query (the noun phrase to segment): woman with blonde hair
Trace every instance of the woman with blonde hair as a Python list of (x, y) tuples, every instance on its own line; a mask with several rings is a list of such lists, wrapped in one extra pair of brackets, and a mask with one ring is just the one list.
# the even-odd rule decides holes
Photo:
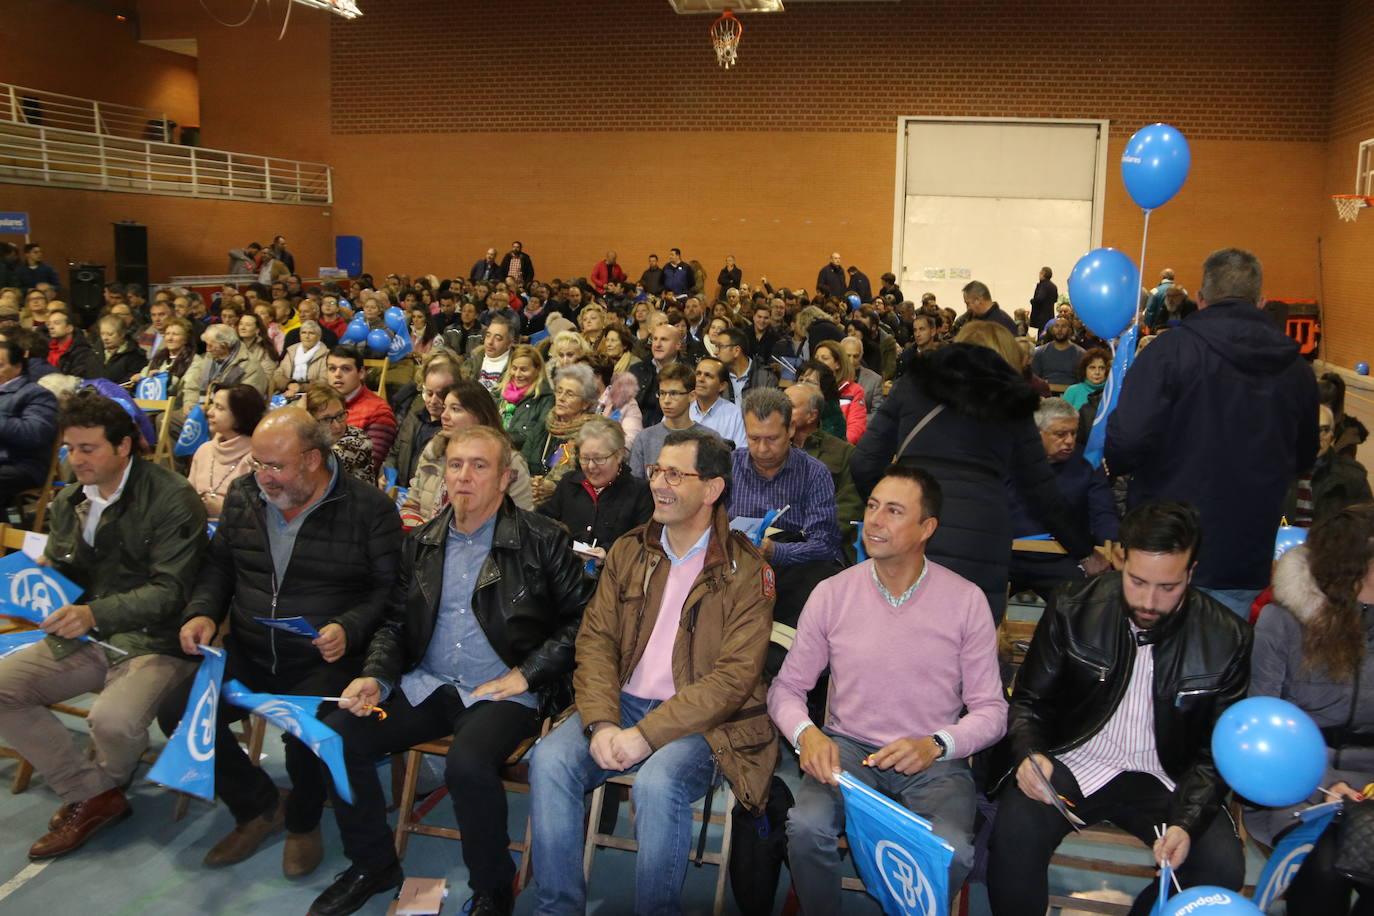
[(545, 418), (553, 406), (554, 396), (544, 374), (544, 362), (536, 347), (523, 344), (513, 348), (506, 370), (493, 394), (504, 428), (511, 439), (513, 449), (520, 451), (530, 436), (542, 433)]
[[(997, 353), (1010, 366), (1025, 379), (1038, 396), (1045, 398), (1050, 397), (1052, 392), (1045, 381), (1031, 372), (1029, 358), (1014, 336), (1002, 326), (991, 321), (975, 320), (967, 322), (955, 337), (955, 341), (983, 347)], [(1082, 405), (1074, 404), (1076, 408)]]
[(522, 449), (526, 462), (536, 472), (532, 480), (536, 504), (548, 498), (559, 480), (576, 466), (576, 448), (574, 440), (581, 427), (593, 414), (600, 390), (591, 368), (580, 362), (557, 369), (554, 376), (554, 404), (544, 421), (542, 433), (538, 430), (527, 439)]
[(851, 444), (857, 444), (867, 427), (868, 414), (864, 392), (856, 380), (852, 362), (839, 343), (826, 339), (816, 344), (814, 358), (827, 367), (834, 373), (839, 392), (839, 405), (845, 420), (847, 441)]
[(556, 334), (550, 344), (549, 355), (545, 368), (546, 377), (552, 382), (558, 369), (583, 361), (591, 354), (591, 349), (585, 338), (576, 331), (566, 330)]
[(581, 308), (577, 318), (580, 331), (590, 348), (595, 348), (603, 334), (608, 323), (608, 314), (604, 306), (597, 302), (591, 302)]

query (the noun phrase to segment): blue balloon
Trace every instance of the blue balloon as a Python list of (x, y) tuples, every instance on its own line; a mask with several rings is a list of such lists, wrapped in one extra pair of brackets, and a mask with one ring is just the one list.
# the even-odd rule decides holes
[(398, 334), (405, 330), (406, 326), (406, 320), (405, 313), (399, 306), (392, 306), (387, 308), (384, 314), (384, 319), (386, 324), (393, 332)]
[(1133, 135), (1123, 151), (1121, 162), (1122, 178), (1128, 192), (1137, 205), (1146, 210), (1158, 208), (1169, 201), (1183, 186), (1190, 170), (1191, 154), (1187, 141), (1178, 130), (1162, 122), (1143, 127)]
[(1257, 696), (1237, 702), (1226, 710), (1218, 720), (1212, 735), (1212, 751), (1219, 773), (1238, 794), (1258, 804), (1271, 807), (1283, 807), (1296, 804), (1308, 798), (1317, 787), (1325, 774), (1327, 759), (1325, 742), (1321, 732), (1308, 714), (1292, 703), (1275, 697)]
[(378, 329), (374, 329), (368, 333), (366, 340), (368, 348), (373, 351), (379, 353), (385, 352), (389, 349), (391, 342), (391, 337), (386, 330)]
[(1199, 885), (1186, 889), (1169, 899), (1162, 909), (1163, 916), (1264, 916), (1257, 905), (1244, 897), (1240, 892), (1216, 886)]
[(1291, 548), (1305, 542), (1309, 529), (1293, 526), (1282, 526), (1277, 530), (1273, 559), (1276, 560)]
[(1361, 361), (1355, 365), (1355, 370), (1357, 374), (1364, 376), (1369, 375), (1370, 368), (1369, 363)]
[(1077, 316), (1101, 339), (1110, 340), (1119, 336), (1133, 321), (1140, 296), (1139, 270), (1129, 257), (1116, 249), (1100, 248), (1089, 252), (1080, 258), (1073, 268), (1068, 281), (1070, 300)]
[(353, 344), (362, 342), (367, 339), (368, 331), (368, 326), (364, 317), (360, 315), (353, 319), (346, 328), (344, 333), (339, 339), (340, 344)]
[(855, 293), (849, 293), (846, 298), (847, 301), (850, 306), (851, 310), (857, 310), (862, 304), (860, 296)]

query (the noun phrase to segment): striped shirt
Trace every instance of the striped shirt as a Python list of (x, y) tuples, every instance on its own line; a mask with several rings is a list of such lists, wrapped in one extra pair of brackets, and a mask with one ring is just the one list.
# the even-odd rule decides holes
[[(1102, 728), (1082, 745), (1059, 755), (1059, 760), (1071, 771), (1084, 797), (1096, 792), (1123, 772), (1141, 772), (1155, 777), (1171, 792), (1176, 785), (1167, 775), (1158, 757), (1154, 724), (1153, 701), (1153, 645), (1136, 645), (1135, 657), (1126, 691), (1120, 703)], [(1132, 636), (1140, 632), (1132, 623)]]

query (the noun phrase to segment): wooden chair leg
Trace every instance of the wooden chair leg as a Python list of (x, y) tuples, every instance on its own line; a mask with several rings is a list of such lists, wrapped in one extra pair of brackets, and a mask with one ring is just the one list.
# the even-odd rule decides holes
[(529, 880), (531, 867), (532, 831), (532, 818), (527, 815), (525, 824), (524, 847), (521, 853), (516, 879), (515, 889), (517, 894), (527, 886)]
[(404, 780), (397, 818), (395, 842), (398, 859), (404, 859), (410, 833), (409, 827), (413, 822), (413, 811), (420, 768), (422, 764), (423, 753), (411, 749), (406, 754), (406, 764)]
[(584, 846), (584, 859), (583, 863), (584, 881), (589, 881), (592, 862), (597, 846), (596, 842), (599, 837), (599, 825), (606, 787), (603, 783), (593, 791), (588, 817), (586, 842)]
[(725, 806), (722, 827), (723, 833), (720, 851), (720, 862), (717, 869), (717, 876), (713, 910), (713, 916), (721, 916), (724, 906), (732, 843), (731, 814), (736, 800), (727, 785), (722, 786)]
[(189, 810), (191, 796), (184, 793), (178, 793), (174, 806), (172, 818), (174, 822), (179, 821), (185, 817)]
[(29, 786), (33, 772), (33, 768), (30, 762), (22, 757), (18, 757), (18, 766), (12, 780), (11, 789), (12, 794), (19, 794), (25, 791)]
[(405, 771), (405, 753), (391, 754), (390, 762), (392, 801), (388, 811), (399, 809), (404, 785)]

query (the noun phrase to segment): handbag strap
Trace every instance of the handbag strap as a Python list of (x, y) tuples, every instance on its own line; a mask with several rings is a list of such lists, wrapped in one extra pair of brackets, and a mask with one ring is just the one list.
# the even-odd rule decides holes
[(894, 454), (891, 463), (895, 465), (909, 445), (928, 423), (944, 410), (945, 405), (937, 404), (912, 428)]

